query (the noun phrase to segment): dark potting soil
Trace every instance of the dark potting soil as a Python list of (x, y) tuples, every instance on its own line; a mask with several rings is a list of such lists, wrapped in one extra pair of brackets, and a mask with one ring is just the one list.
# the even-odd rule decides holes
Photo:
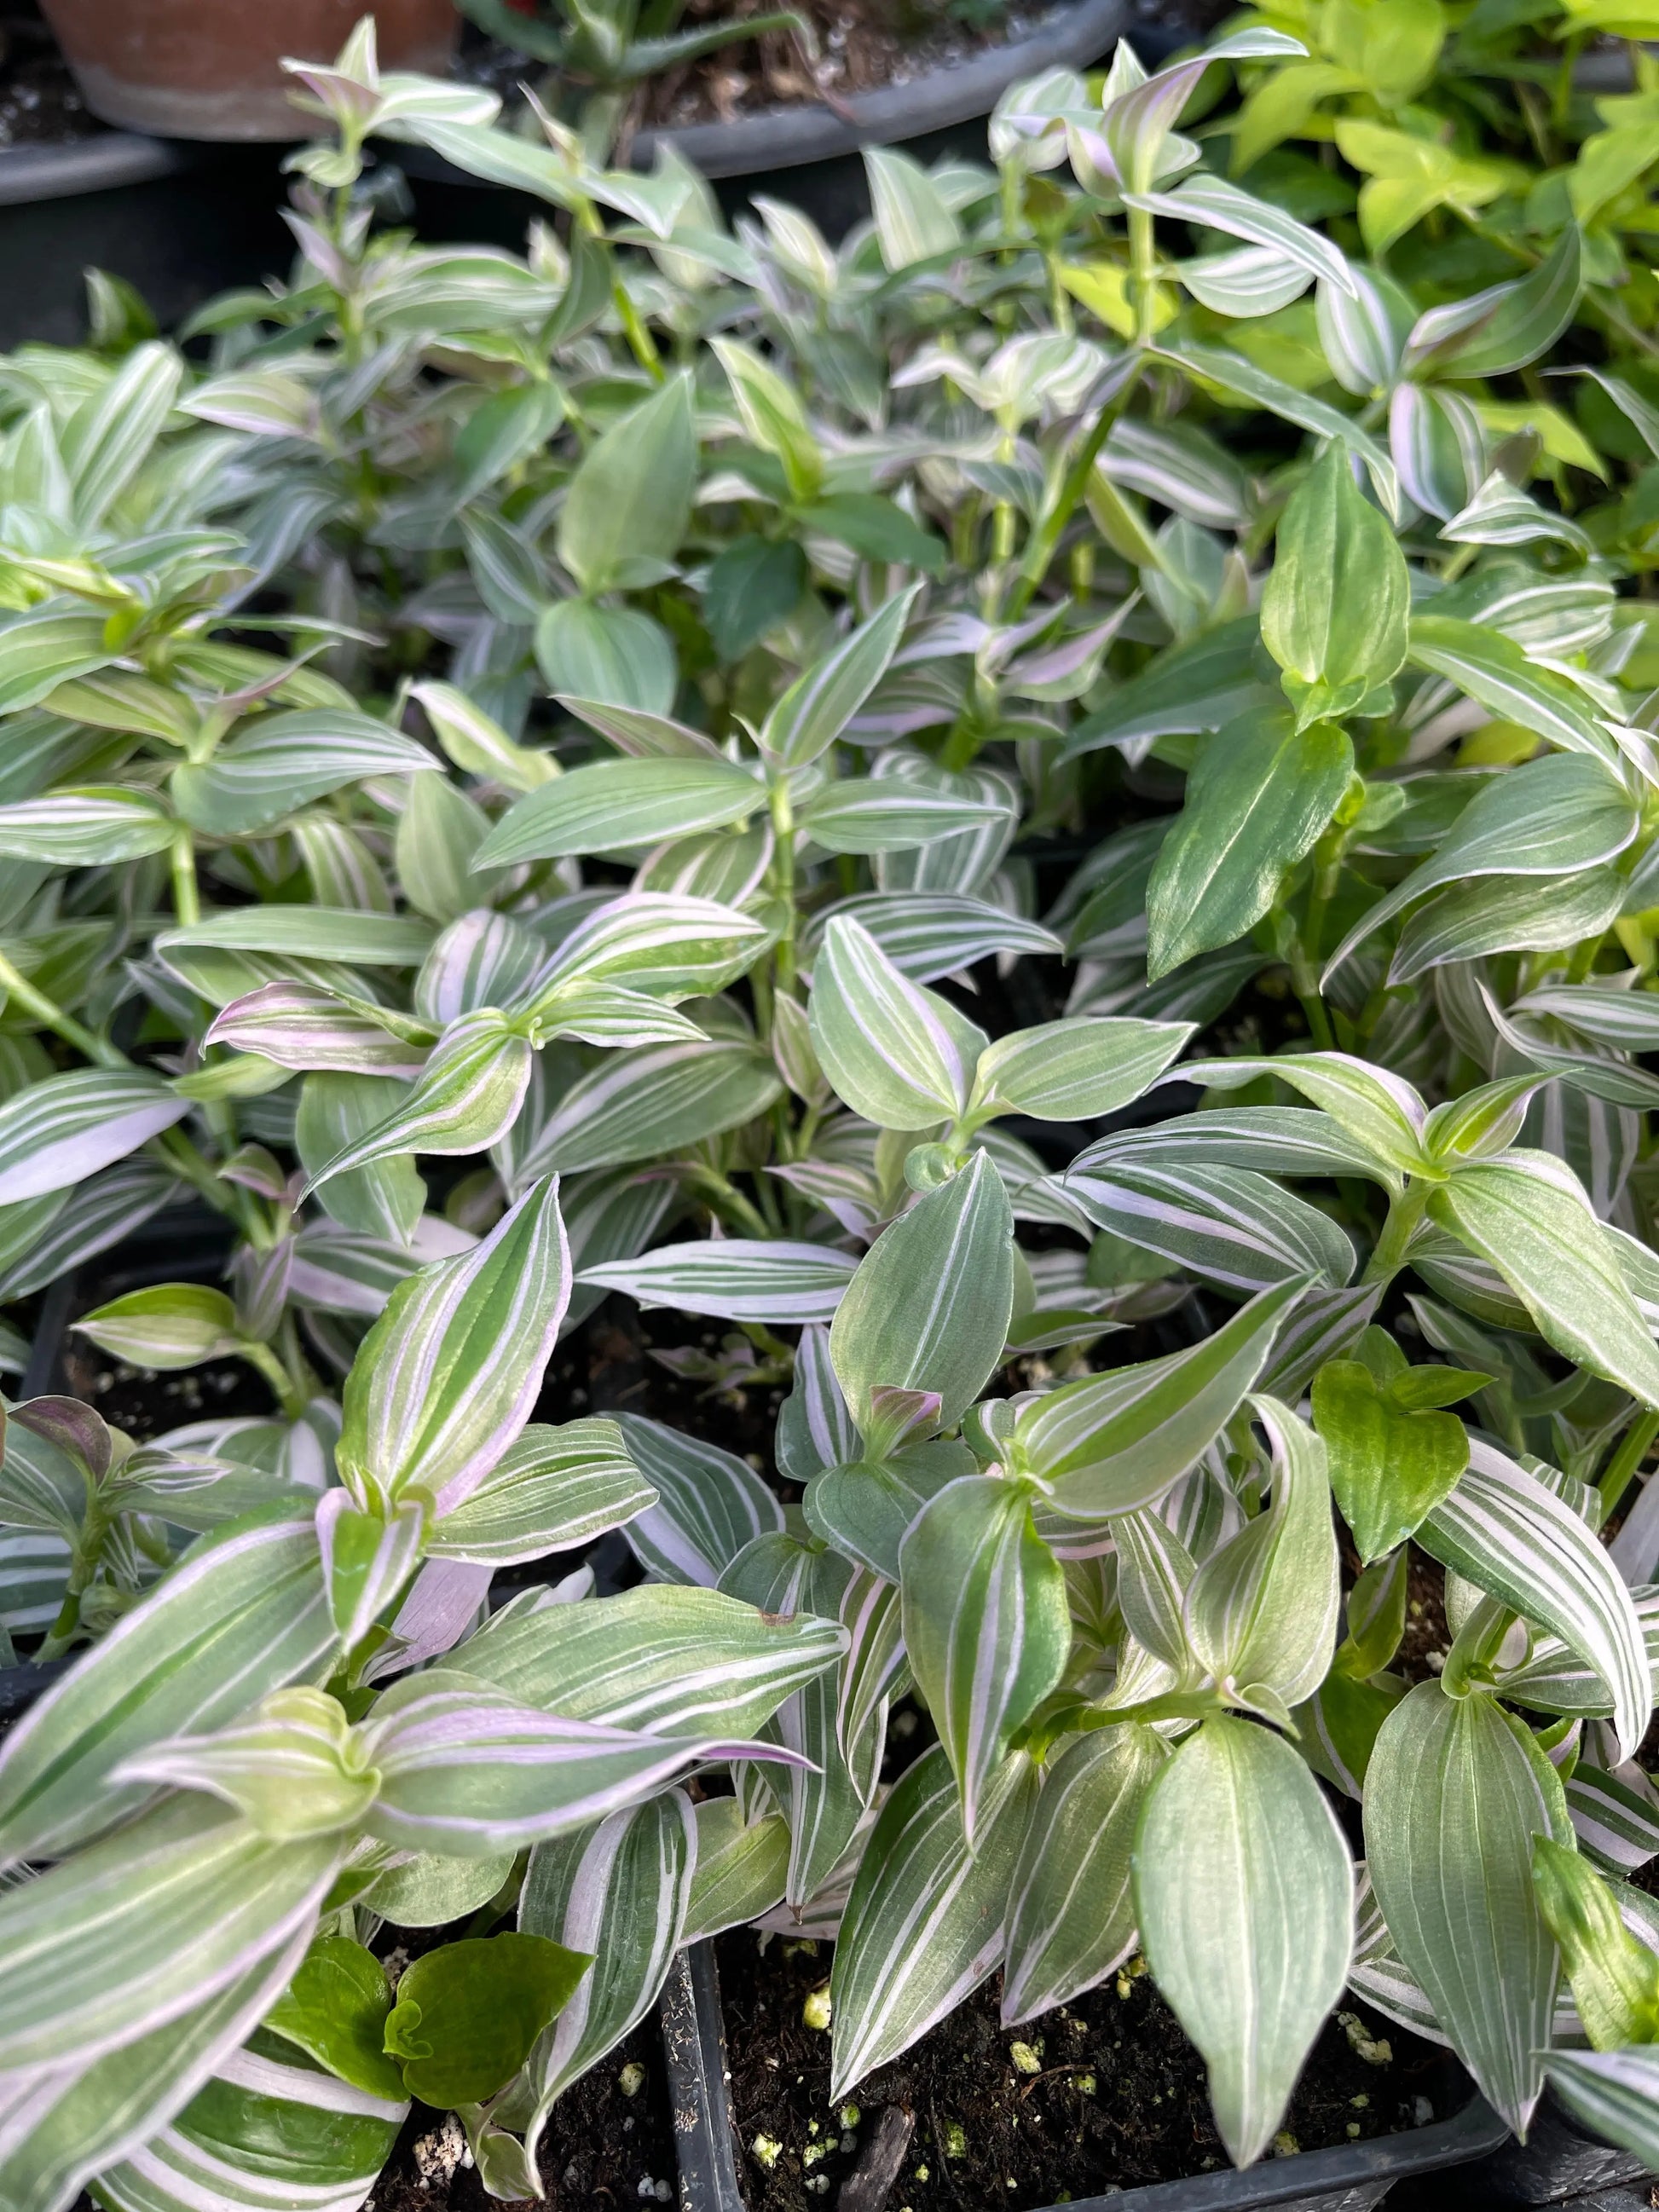
[(86, 111), (73, 78), (37, 9), (27, 0), (9, 0), (0, 13), (0, 151), (13, 146), (71, 142), (94, 135), (103, 127)]
[[(1031, 33), (1050, 16), (1060, 0), (1009, 7), (1004, 0), (793, 0), (811, 27), (818, 59), (810, 60), (791, 32), (770, 31), (663, 72), (639, 88), (625, 121), (624, 136), (638, 130), (720, 123), (797, 104), (836, 106), (850, 95), (913, 82)], [(1134, 0), (1128, 33), (1149, 63), (1205, 37), (1230, 9), (1224, 0)], [(491, 40), (464, 36), (460, 70), (514, 100), (519, 84), (544, 77), (546, 66)], [(686, 29), (775, 10), (776, 0), (689, 0), (680, 26)]]
[(106, 1421), (143, 1443), (183, 1425), (213, 1418), (271, 1416), (276, 1404), (269, 1385), (252, 1369), (236, 1358), (213, 1362), (179, 1372), (155, 1372), (113, 1358), (72, 1333), (66, 1337), (62, 1358), (64, 1388), (69, 1394), (94, 1406)]
[[(609, 2212), (669, 2203), (677, 2193), (673, 2125), (659, 2031), (654, 2013), (558, 2100), (540, 2141), (538, 2165), (547, 2204), (553, 2208), (607, 2208)], [(487, 2212), (500, 2201), (487, 2196), (471, 2166), (460, 2164), (465, 2142), (457, 2120), (417, 2106), (364, 2208), (364, 2212)], [(621, 2085), (629, 2067), (643, 2069), (643, 2082), (629, 2097)]]
[[(764, 1953), (752, 1930), (719, 1938), (719, 1961), (741, 2179), (750, 2212), (808, 2212), (839, 2191), (888, 2106), (909, 2114), (914, 2130), (885, 2212), (1017, 2212), (1226, 2166), (1226, 2156), (1210, 2118), (1203, 2063), (1143, 1971), (1126, 1973), (1038, 2020), (1011, 2030), (1000, 2025), (996, 1978), (897, 2060), (876, 2070), (837, 2108), (829, 2105), (830, 2034), (803, 2024), (802, 2006), (829, 1979), (832, 1948), (773, 1937)], [(1445, 2056), (1353, 2002), (1322, 2031), (1287, 2112), (1279, 2153), (1320, 2148), (1412, 2129), (1449, 2115)]]

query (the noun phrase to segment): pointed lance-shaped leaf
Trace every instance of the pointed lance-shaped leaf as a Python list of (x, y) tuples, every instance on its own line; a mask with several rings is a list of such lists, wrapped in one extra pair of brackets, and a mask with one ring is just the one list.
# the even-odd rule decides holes
[(191, 1110), (191, 1101), (159, 1078), (136, 1068), (130, 1072), (100, 1068), (50, 1076), (26, 1086), (0, 1104), (0, 1205), (9, 1205), (63, 1190), (106, 1168), (179, 1121)]
[(846, 1103), (879, 1127), (921, 1129), (959, 1116), (965, 1109), (985, 1036), (944, 1000), (904, 975), (859, 922), (842, 915), (830, 921), (815, 964), (810, 1014), (811, 1037), (824, 1070)]
[(1531, 1874), (1532, 1837), (1541, 1832), (1570, 1845), (1572, 1834), (1558, 1777), (1522, 1726), (1482, 1692), (1452, 1698), (1435, 1680), (1413, 1688), (1381, 1727), (1367, 1771), (1364, 1812), (1368, 1870), (1395, 1948), (1487, 2100), (1516, 2133), (1524, 2133), (1543, 2085), (1544, 2052), (1550, 2042), (1559, 1968), (1558, 1950), (1538, 1905)]
[(463, 1155), (483, 1151), (502, 1138), (516, 1120), (530, 1084), (533, 1054), (527, 1038), (511, 1029), (505, 1017), (492, 1008), (462, 1016), (441, 1036), (407, 1097), (382, 1121), (334, 1153), (310, 1176), (307, 1193), (342, 1173), (409, 1153)]
[(981, 1803), (1018, 1730), (1058, 1683), (1072, 1644), (1064, 1572), (1033, 1525), (1030, 1497), (1023, 1488), (996, 1477), (975, 1474), (951, 1483), (927, 1503), (899, 1548), (904, 1641), (913, 1674), (934, 1720), (961, 1793), (964, 1833), (971, 1849), (978, 1844)]
[(1018, 1753), (1006, 1759), (981, 1802), (979, 1850), (970, 1855), (962, 1829), (957, 1787), (944, 1752), (935, 1747), (905, 1771), (884, 1804), (855, 1875), (836, 1944), (831, 1981), (833, 2054), (832, 2103), (877, 2068), (901, 2054), (987, 1978), (1000, 1958), (1013, 1863), (1037, 1794), (1031, 1763)]
[(418, 1487), (428, 1494), (438, 1518), (470, 1497), (519, 1435), (533, 1407), (568, 1297), (570, 1264), (555, 1178), (526, 1193), (475, 1249), (425, 1268), (399, 1285), (361, 1348), (344, 1389), (344, 1424), (337, 1453), (342, 1475), (366, 1508)]
[(785, 769), (799, 769), (818, 757), (839, 737), (887, 672), (921, 587), (919, 583), (885, 599), (874, 615), (804, 672), (771, 708), (757, 738), (763, 751)]
[(1134, 1837), (1147, 1790), (1170, 1756), (1170, 1747), (1152, 1729), (1133, 1724), (1076, 1735), (1063, 1746), (1044, 1777), (1042, 1796), (1020, 1847), (1011, 1884), (1001, 2015), (1006, 2027), (1032, 2019), (1095, 1986), (1125, 1960), (1138, 1942), (1131, 1876)]
[(830, 1328), (830, 1356), (853, 1416), (868, 1438), (878, 1415), (872, 1393), (883, 1388), (939, 1393), (938, 1426), (951, 1426), (979, 1394), (1003, 1352), (1013, 1299), (1012, 1217), (1002, 1179), (982, 1152), (950, 1181), (923, 1196), (878, 1237), (844, 1293)]
[(428, 1557), (501, 1565), (516, 1564), (584, 1544), (654, 1504), (658, 1494), (641, 1476), (613, 1420), (590, 1417), (558, 1425), (530, 1423), (468, 1498), (429, 1528), (423, 1547)]
[(1263, 1291), (1203, 1342), (1183, 1352), (1062, 1386), (1021, 1410), (1015, 1432), (1016, 1462), (1043, 1482), (1048, 1504), (1061, 1515), (1087, 1521), (1154, 1504), (1194, 1464), (1237, 1410), (1267, 1364), (1279, 1330), (1306, 1286), (1298, 1278)]
[(1134, 1899), (1144, 1946), (1158, 1988), (1206, 2059), (1216, 2125), (1236, 2166), (1253, 2163), (1273, 2136), (1309, 2050), (1346, 1980), (1352, 1946), (1354, 1878), (1349, 1850), (1335, 1817), (1305, 1764), (1286, 1743), (1265, 1729), (1232, 1718), (1208, 1720), (1156, 1777), (1145, 1804), (1134, 1850)]
[(657, 1503), (628, 1523), (627, 1541), (647, 1571), (662, 1580), (712, 1588), (729, 1565), (755, 1537), (782, 1529), (783, 1510), (772, 1489), (744, 1461), (721, 1449), (640, 1415), (623, 1414), (617, 1419), (626, 1445), (643, 1476), (658, 1492)]
[(859, 1262), (833, 1247), (784, 1240), (721, 1238), (705, 1242), (675, 1243), (630, 1261), (612, 1261), (582, 1270), (579, 1280), (629, 1295), (644, 1309), (664, 1307), (732, 1322), (782, 1325), (823, 1322), (832, 1319)]

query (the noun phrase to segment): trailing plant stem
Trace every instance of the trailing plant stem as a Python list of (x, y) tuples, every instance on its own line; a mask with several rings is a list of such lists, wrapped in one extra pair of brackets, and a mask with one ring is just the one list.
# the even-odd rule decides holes
[(1392, 1202), (1383, 1229), (1361, 1279), (1362, 1286), (1385, 1286), (1404, 1266), (1408, 1246), (1423, 1218), (1431, 1186), (1420, 1179), (1408, 1182), (1401, 1195)]

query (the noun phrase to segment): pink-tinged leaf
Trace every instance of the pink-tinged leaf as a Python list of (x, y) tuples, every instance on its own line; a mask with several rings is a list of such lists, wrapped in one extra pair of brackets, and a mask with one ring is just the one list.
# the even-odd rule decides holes
[(489, 1473), (528, 1420), (568, 1303), (571, 1270), (555, 1178), (548, 1178), (521, 1199), (477, 1249), (426, 1268), (399, 1285), (362, 1346), (344, 1389), (344, 1425), (337, 1453), (343, 1477), (366, 1506), (419, 1487), (429, 1493), (435, 1518), (456, 1508)]
[(655, 1794), (695, 1766), (713, 1759), (763, 1759), (793, 1766), (810, 1763), (775, 1744), (647, 1736), (632, 1730), (563, 1718), (481, 1690), (473, 1678), (431, 1670), (391, 1691), (367, 1729), (368, 1750), (381, 1778), (381, 1795), (368, 1821), (372, 1831), (396, 1846), (463, 1857), (488, 1856), (568, 1833)]
[(422, 1666), (451, 1650), (478, 1614), (488, 1593), (494, 1570), (492, 1564), (435, 1557), (426, 1561), (393, 1620), (388, 1642), (369, 1663), (366, 1678), (374, 1681), (392, 1673)]
[(192, 1104), (160, 1079), (142, 1071), (94, 1069), (48, 1078), (16, 1093), (0, 1105), (0, 1205), (9, 1205), (65, 1188), (98, 1173), (185, 1117)]
[(113, 1444), (108, 1425), (93, 1407), (78, 1400), (65, 1397), (45, 1396), (27, 1401), (14, 1407), (10, 1417), (21, 1427), (70, 1455), (96, 1483), (109, 1472)]
[(348, 1008), (319, 988), (287, 981), (266, 985), (225, 1006), (205, 1035), (204, 1044), (220, 1043), (245, 1053), (256, 1054), (291, 1070), (370, 1073), (415, 1079), (421, 1073), (428, 1056), (422, 1049)]

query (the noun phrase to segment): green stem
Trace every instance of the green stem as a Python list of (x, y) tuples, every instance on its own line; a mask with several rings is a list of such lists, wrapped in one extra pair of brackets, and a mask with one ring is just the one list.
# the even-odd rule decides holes
[(1131, 209), (1127, 211), (1133, 295), (1136, 315), (1135, 345), (1143, 349), (1150, 345), (1155, 334), (1156, 285), (1156, 254), (1153, 216), (1144, 209)]
[(106, 1040), (97, 1036), (42, 993), (33, 988), (3, 953), (0, 953), (0, 994), (15, 1000), (18, 1006), (99, 1066), (125, 1072), (132, 1066), (124, 1053)]
[(1407, 1249), (1424, 1215), (1431, 1185), (1420, 1180), (1408, 1182), (1401, 1197), (1393, 1201), (1382, 1232), (1361, 1280), (1364, 1287), (1386, 1285), (1405, 1264)]
[(769, 804), (775, 838), (774, 885), (787, 918), (785, 931), (775, 951), (776, 985), (784, 994), (793, 995), (797, 976), (795, 938), (796, 914), (795, 885), (795, 830), (791, 795), (787, 781), (781, 779), (770, 787)]
[(1068, 523), (1085, 496), (1095, 465), (1113, 424), (1137, 380), (1131, 378), (1110, 404), (1104, 405), (1069, 466), (1053, 506), (1030, 534), (1006, 610), (1007, 619), (1014, 623), (1024, 613), (1042, 582)]
[(749, 1199), (719, 1170), (696, 1164), (684, 1164), (680, 1171), (688, 1188), (702, 1197), (719, 1218), (741, 1229), (745, 1235), (767, 1240), (773, 1233), (763, 1216)]
[(1659, 1412), (1640, 1412), (1624, 1435), (1596, 1485), (1601, 1502), (1601, 1520), (1604, 1526), (1622, 1498), (1653, 1441), (1659, 1437)]
[(176, 921), (180, 927), (193, 927), (201, 921), (200, 902), (193, 837), (188, 827), (182, 824), (175, 833), (170, 853), (173, 903)]
[(276, 1352), (267, 1345), (246, 1340), (239, 1347), (243, 1357), (270, 1384), (285, 1419), (295, 1421), (303, 1413), (307, 1401)]

